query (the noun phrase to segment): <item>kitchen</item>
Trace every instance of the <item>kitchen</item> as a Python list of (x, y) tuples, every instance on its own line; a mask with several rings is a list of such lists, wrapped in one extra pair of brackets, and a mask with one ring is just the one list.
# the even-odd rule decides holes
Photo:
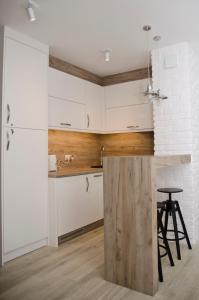
[[(197, 126), (199, 122), (198, 105), (198, 82), (199, 54), (193, 20), (188, 26), (190, 36), (176, 25), (174, 34), (162, 25), (170, 26), (166, 17), (162, 22), (153, 15), (154, 8), (160, 7), (156, 0), (152, 7), (143, 0), (143, 7), (136, 1), (125, 1), (121, 13), (120, 1), (107, 3), (88, 0), (84, 5), (77, 1), (60, 1), (60, 6), (50, 1), (0, 1), (0, 55), (1, 83), (0, 88), (2, 109), (1, 116), (1, 252), (0, 299), (151, 299), (166, 299), (172, 295), (174, 299), (198, 299), (199, 293), (196, 282), (199, 275), (197, 268), (199, 232), (197, 194), (199, 161), (197, 152), (198, 140)], [(127, 14), (128, 18), (122, 29), (128, 28), (128, 22), (132, 21), (135, 36), (131, 38), (129, 43), (130, 55), (125, 46), (115, 44), (106, 34), (118, 34), (118, 40), (128, 42), (121, 31), (119, 18), (113, 21), (114, 28), (103, 28), (114, 11), (116, 16)], [(192, 0), (189, 4), (175, 0), (173, 5), (160, 1), (167, 11), (172, 11), (173, 19), (178, 6), (185, 16), (188, 10), (194, 20), (197, 5)], [(168, 226), (174, 226), (173, 244), (167, 234), (170, 230), (163, 221), (165, 213), (171, 219)], [(81, 39), (79, 23), (72, 20), (81, 16), (83, 10), (89, 19), (81, 19), (85, 41)], [(134, 10), (142, 14), (142, 18), (134, 23), (132, 16)], [(164, 225), (157, 237), (157, 214), (162, 214), (158, 228)], [(167, 253), (165, 258), (157, 256), (161, 245)], [(56, 34), (62, 30), (71, 42), (63, 41), (61, 32), (59, 39)], [(96, 19), (95, 4), (101, 12), (102, 19)], [(175, 266), (170, 267), (168, 258), (170, 251)], [(89, 24), (91, 20), (95, 25), (96, 37)], [(168, 194), (178, 200), (167, 203)], [(48, 31), (49, 22), (52, 18), (56, 21)], [(166, 240), (158, 247), (165, 232)], [(137, 40), (137, 53), (132, 42)], [(70, 24), (72, 33), (63, 24)], [(161, 202), (163, 206), (158, 211), (157, 203)], [(185, 227), (180, 216), (181, 209)], [(167, 190), (157, 192), (161, 187)], [(52, 286), (47, 292), (46, 285)], [(84, 45), (87, 37), (88, 47)]]

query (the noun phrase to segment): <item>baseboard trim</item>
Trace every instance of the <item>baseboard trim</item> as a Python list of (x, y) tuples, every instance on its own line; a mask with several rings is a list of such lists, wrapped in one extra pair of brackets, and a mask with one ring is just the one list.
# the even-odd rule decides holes
[(5, 263), (18, 257), (26, 254), (47, 245), (48, 241), (48, 239), (46, 238), (41, 240), (28, 245), (18, 249), (11, 251), (7, 253), (4, 253), (3, 258), (3, 263)]
[(86, 233), (104, 225), (104, 219), (101, 219), (97, 221), (80, 228), (71, 232), (58, 237), (58, 245), (59, 245), (65, 242), (73, 239)]

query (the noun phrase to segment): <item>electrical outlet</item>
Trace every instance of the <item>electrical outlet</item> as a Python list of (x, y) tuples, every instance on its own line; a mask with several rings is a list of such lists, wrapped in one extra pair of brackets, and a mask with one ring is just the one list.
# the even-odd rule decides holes
[(65, 161), (68, 163), (72, 162), (74, 159), (74, 155), (68, 154), (66, 154), (65, 157)]

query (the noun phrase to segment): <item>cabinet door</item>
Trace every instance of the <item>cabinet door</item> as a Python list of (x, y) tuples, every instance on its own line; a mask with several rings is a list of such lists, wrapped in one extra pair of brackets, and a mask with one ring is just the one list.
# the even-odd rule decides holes
[(4, 134), (3, 145), (3, 198), (4, 240), (4, 252), (6, 253), (41, 240), (47, 237), (47, 197), (48, 179), (47, 181), (48, 171), (47, 156), (48, 146), (47, 131), (23, 129), (14, 129), (13, 133), (10, 128), (5, 128), (3, 134)]
[(4, 73), (4, 99), (3, 103), (4, 119), (4, 125), (10, 126), (12, 123), (14, 127), (38, 129), (47, 129), (47, 109), (48, 105), (47, 94), (47, 74), (48, 58), (47, 54), (29, 46), (8, 38), (5, 38), (5, 50)]
[(48, 80), (49, 88), (48, 92), (49, 96), (51, 96), (68, 100), (75, 101), (82, 103), (84, 103), (84, 92), (85, 86), (84, 88), (85, 81), (79, 78), (52, 68), (49, 68), (48, 73)]
[(104, 218), (103, 203), (103, 174), (101, 173), (97, 173), (95, 174), (91, 174), (87, 175), (89, 184), (88, 193), (88, 201), (87, 205), (89, 213), (89, 223), (91, 223)]
[(137, 105), (125, 107), (117, 108), (107, 109), (107, 127), (109, 131), (128, 131), (151, 130), (153, 129), (152, 112), (152, 104), (143, 104), (141, 105)]
[(85, 105), (78, 103), (70, 101), (60, 99), (52, 97), (49, 97), (49, 127), (67, 128), (76, 129), (84, 129), (85, 127)]
[(146, 89), (147, 85), (147, 81), (148, 80), (144, 79), (143, 80), (139, 80), (118, 84), (117, 84), (105, 87), (105, 93), (106, 107), (109, 108), (125, 106), (138, 104), (147, 103), (149, 102), (148, 97), (144, 96), (144, 92)]
[(55, 191), (58, 209), (58, 235), (60, 236), (89, 224), (89, 213), (87, 205), (87, 196), (86, 191), (87, 187), (86, 178), (85, 176), (72, 176), (74, 177), (60, 178), (56, 180)]
[(103, 131), (103, 121), (105, 109), (104, 98), (104, 88), (98, 85), (94, 84), (90, 82), (85, 82), (85, 98), (87, 117), (87, 128), (88, 130), (97, 131)]

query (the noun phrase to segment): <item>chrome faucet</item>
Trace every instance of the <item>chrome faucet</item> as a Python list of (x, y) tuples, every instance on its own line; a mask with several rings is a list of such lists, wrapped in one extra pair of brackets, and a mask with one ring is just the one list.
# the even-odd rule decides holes
[(100, 163), (102, 167), (103, 165), (103, 151), (105, 150), (104, 146), (101, 146), (100, 151)]

